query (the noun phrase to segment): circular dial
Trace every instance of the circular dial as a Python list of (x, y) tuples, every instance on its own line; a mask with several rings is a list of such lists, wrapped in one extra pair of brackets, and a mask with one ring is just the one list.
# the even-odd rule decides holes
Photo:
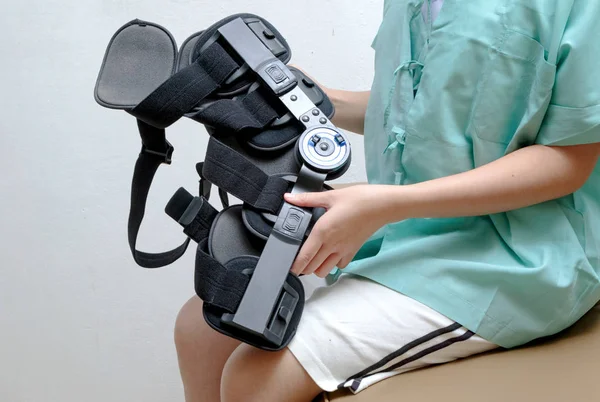
[(325, 173), (329, 173), (337, 171), (344, 168), (345, 164), (349, 162), (350, 148), (347, 140), (345, 136), (336, 130), (329, 127), (318, 127), (304, 133), (299, 140), (299, 153), (302, 161), (312, 169), (318, 172)]

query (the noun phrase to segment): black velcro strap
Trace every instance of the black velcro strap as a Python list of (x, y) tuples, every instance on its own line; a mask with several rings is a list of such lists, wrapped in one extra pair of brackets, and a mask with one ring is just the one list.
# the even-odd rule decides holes
[(188, 191), (183, 188), (179, 188), (168, 202), (165, 208), (165, 212), (173, 219), (179, 223), (184, 229), (184, 233), (193, 240), (198, 243), (209, 236), (210, 230), (218, 212), (208, 201), (204, 196), (196, 197), (192, 196)]
[(280, 177), (268, 175), (242, 155), (211, 136), (209, 140), (206, 157), (203, 167), (203, 176), (215, 185), (257, 209), (277, 214), (283, 201), (283, 196), (288, 189), (288, 182)]
[(168, 127), (194, 108), (200, 102), (219, 88), (220, 86), (239, 66), (216, 41), (202, 53), (197, 61), (174, 75), (166, 81), (129, 112), (135, 117), (153, 126), (160, 128)]
[[(196, 168), (197, 172), (200, 177), (199, 182), (199, 194), (208, 200), (210, 198), (212, 187), (212, 183), (205, 179), (202, 173), (204, 162), (200, 162), (196, 164)], [(223, 208), (229, 207), (229, 201), (228, 197), (227, 192), (220, 188), (218, 190), (219, 197)]]
[(195, 268), (195, 289), (196, 293), (205, 303), (213, 305), (232, 313), (236, 311), (248, 285), (250, 277), (244, 274), (239, 270), (227, 268), (208, 254), (207, 249), (208, 239), (204, 239), (199, 244), (197, 250)]
[(223, 208), (226, 208), (230, 206), (230, 204), (227, 192), (220, 188), (219, 188), (218, 192), (221, 203)]
[(276, 119), (280, 117), (274, 106), (272, 106), (273, 100), (269, 100), (267, 96), (263, 94), (259, 90), (255, 90), (240, 98), (234, 99), (223, 99), (215, 102), (198, 113), (192, 118), (201, 123), (222, 131), (236, 133), (245, 130), (263, 130)]
[(161, 164), (169, 162), (172, 148), (166, 140), (164, 130), (152, 127), (138, 120), (138, 127), (143, 144), (142, 149), (135, 166), (132, 182), (130, 210), (128, 224), (128, 240), (133, 257), (137, 264), (145, 268), (157, 268), (171, 264), (184, 254), (189, 243), (189, 238), (178, 247), (170, 251), (159, 253), (149, 253), (138, 251), (136, 245), (138, 234), (144, 215), (149, 190), (156, 171)]
[(216, 209), (210, 205), (206, 199), (204, 199), (199, 211), (191, 223), (188, 224), (184, 229), (184, 233), (198, 243), (203, 239), (208, 237), (213, 222), (218, 213)]

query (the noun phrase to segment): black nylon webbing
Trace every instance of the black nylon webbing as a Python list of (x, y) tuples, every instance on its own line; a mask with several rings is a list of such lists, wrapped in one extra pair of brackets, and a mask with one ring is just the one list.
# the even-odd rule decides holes
[[(200, 178), (199, 181), (199, 194), (208, 200), (210, 198), (212, 187), (212, 183), (205, 179), (202, 173), (204, 162), (200, 162), (196, 164), (196, 170)], [(221, 203), (223, 208), (229, 207), (229, 199), (228, 195), (226, 191), (218, 187), (218, 192)]]
[(203, 176), (211, 182), (241, 200), (258, 209), (277, 214), (283, 201), (283, 195), (288, 189), (288, 182), (282, 178), (268, 175), (238, 152), (226, 146), (212, 136), (209, 140), (206, 157), (203, 167)]
[(138, 120), (138, 127), (143, 145), (143, 149), (139, 156), (135, 166), (132, 182), (130, 210), (128, 224), (128, 241), (134, 259), (138, 265), (147, 268), (156, 268), (171, 264), (184, 254), (189, 243), (189, 238), (178, 247), (169, 251), (160, 253), (149, 253), (137, 251), (136, 244), (139, 231), (144, 215), (148, 194), (154, 176), (158, 168), (167, 158), (160, 153), (167, 155), (170, 153), (170, 146), (166, 140), (164, 130), (150, 126), (143, 122)]
[(199, 244), (197, 250), (195, 266), (195, 289), (196, 293), (204, 302), (221, 308), (231, 313), (235, 312), (240, 302), (249, 283), (250, 277), (235, 270), (228, 269), (208, 254), (207, 249), (207, 245), (208, 239), (204, 239)]
[(259, 91), (255, 90), (240, 98), (234, 99), (223, 99), (215, 102), (193, 116), (193, 119), (201, 123), (214, 128), (229, 131), (238, 132), (249, 129), (258, 130), (262, 130), (280, 116), (273, 106), (270, 106), (272, 102)]
[(215, 91), (239, 66), (216, 41), (202, 53), (196, 62), (180, 71), (167, 80), (129, 112), (135, 117), (153, 126), (160, 128), (168, 127), (194, 108), (200, 102)]

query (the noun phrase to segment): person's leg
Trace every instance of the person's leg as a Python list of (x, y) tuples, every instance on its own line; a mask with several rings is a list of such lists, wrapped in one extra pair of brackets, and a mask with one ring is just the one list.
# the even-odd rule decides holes
[(251, 401), (271, 402), (288, 401), (309, 402), (323, 390), (330, 391), (347, 387), (356, 393), (375, 383), (403, 372), (430, 365), (443, 363), (497, 348), (465, 328), (421, 304), (387, 288), (363, 278), (344, 275), (336, 284), (328, 288), (317, 289), (306, 305), (296, 336), (287, 348), (279, 352), (268, 352), (235, 342), (213, 331), (203, 323), (200, 301), (192, 301), (183, 309), (178, 320), (178, 349), (188, 402), (205, 401)]
[(277, 352), (264, 351), (244, 344), (238, 347), (226, 363), (221, 383), (221, 402), (278, 402), (282, 401), (291, 402), (310, 402), (323, 390), (314, 382), (291, 352), (287, 349)]
[(242, 345), (237, 348), (226, 363), (221, 382), (221, 401), (276, 402), (282, 401), (309, 402), (322, 391), (334, 391), (340, 388), (349, 388), (354, 392), (359, 392), (373, 384), (395, 375), (426, 366), (444, 363), (490, 350), (497, 347), (458, 324), (423, 305), (403, 295), (364, 278), (343, 275), (332, 287), (317, 289), (305, 306), (304, 313), (295, 337), (287, 348), (279, 352), (269, 352)]
[(183, 306), (176, 320), (174, 337), (182, 380), (184, 387), (186, 402), (217, 402), (221, 401), (220, 392), (220, 387), (222, 371), (227, 360), (240, 342), (220, 334), (208, 326), (203, 318), (202, 307), (202, 301), (197, 297), (193, 297)]

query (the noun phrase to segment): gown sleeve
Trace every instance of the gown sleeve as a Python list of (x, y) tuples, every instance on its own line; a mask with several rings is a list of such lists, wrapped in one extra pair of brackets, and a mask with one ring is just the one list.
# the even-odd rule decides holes
[(538, 144), (559, 146), (584, 144), (600, 142), (600, 1), (586, 1), (576, 0), (571, 10), (558, 50), (556, 77), (550, 104), (536, 140)]

